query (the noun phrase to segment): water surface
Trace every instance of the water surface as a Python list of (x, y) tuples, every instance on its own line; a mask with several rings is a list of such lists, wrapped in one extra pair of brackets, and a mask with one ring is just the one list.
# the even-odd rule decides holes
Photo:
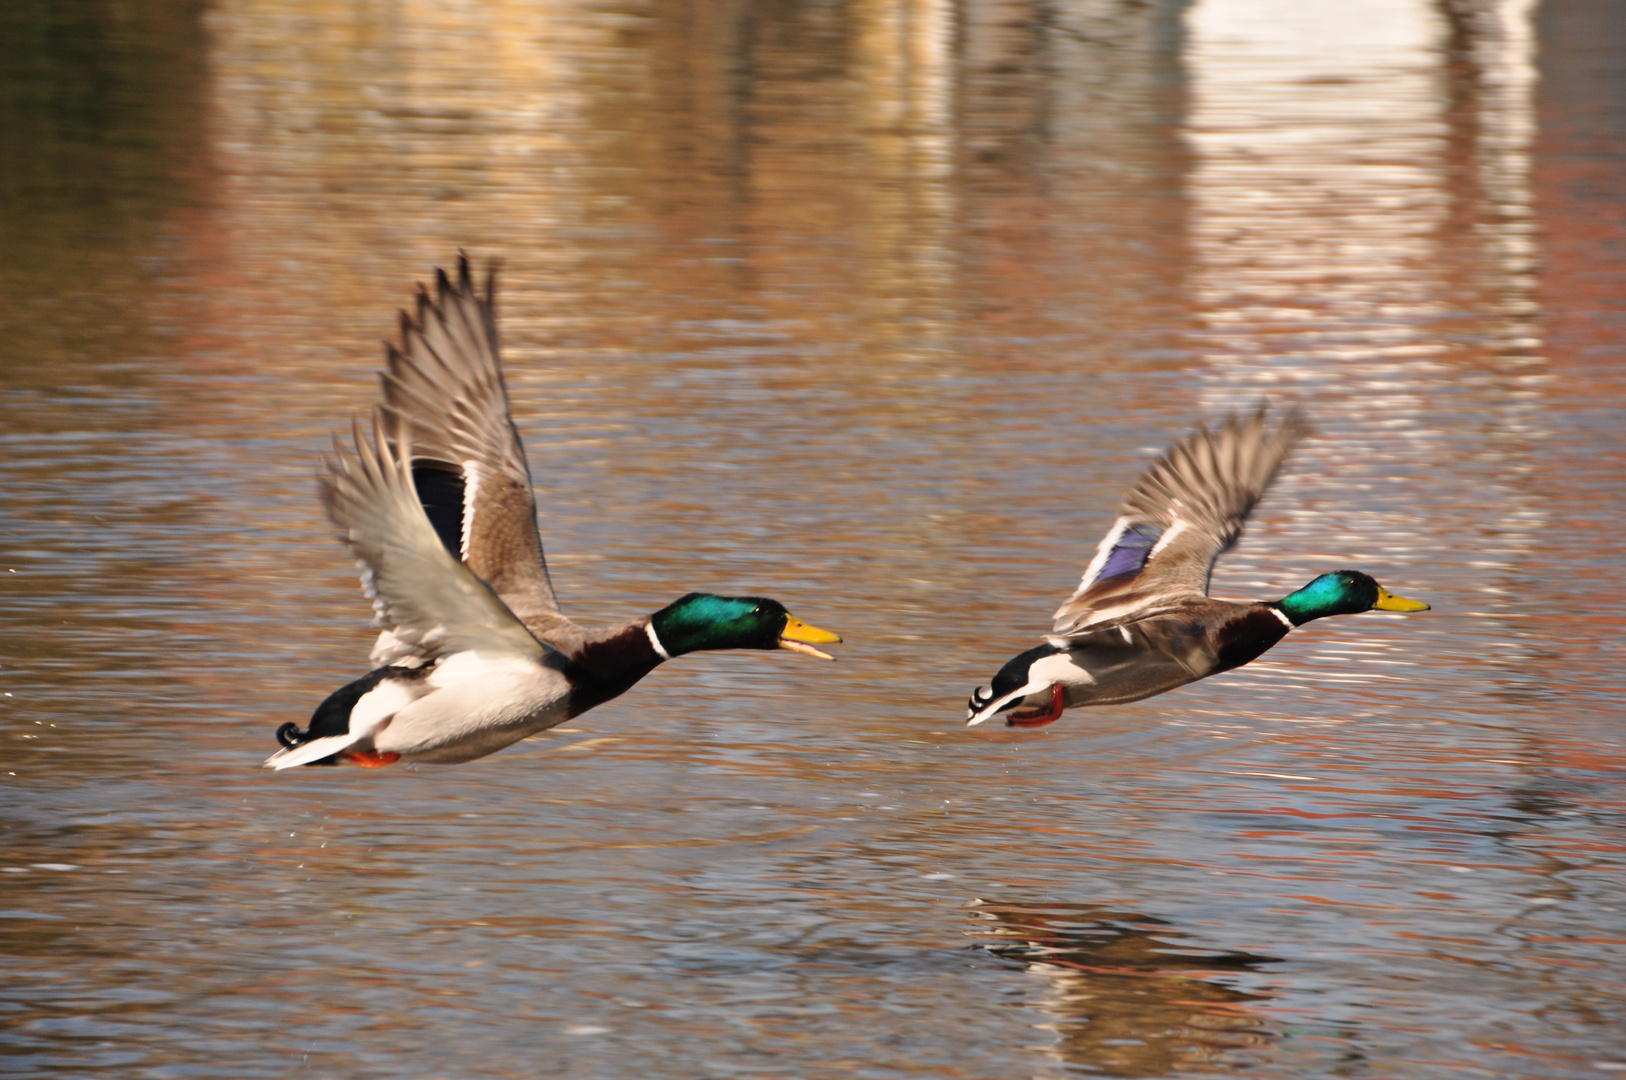
[[(7, 476), (1, 569), (0, 1072), (27, 1077), (523, 1077), (1598, 1076), (1626, 1070), (1626, 805), (1621, 668), (1626, 320), (1626, 18), (1607, 0), (1168, 3), (543, 1), (484, 4), (22, 0), (3, 19), (0, 203), (0, 456)], [(369, 405), (392, 312), (459, 249), (502, 264), (501, 316), (517, 423), (529, 449), (549, 561), (566, 610), (587, 622), (638, 616), (692, 589), (766, 594), (848, 639), (835, 666), (788, 655), (690, 655), (566, 727), (468, 766), (261, 773), (274, 729), (365, 668), (368, 608), (313, 494), (326, 436)], [(1322, 570), (1355, 565), (1435, 610), (1319, 622), (1241, 672), (1034, 731), (960, 727), (966, 693), (1047, 628), (1140, 467), (1194, 423), (1261, 400), (1300, 402), (1317, 429), (1215, 576), (1218, 595), (1278, 597)]]

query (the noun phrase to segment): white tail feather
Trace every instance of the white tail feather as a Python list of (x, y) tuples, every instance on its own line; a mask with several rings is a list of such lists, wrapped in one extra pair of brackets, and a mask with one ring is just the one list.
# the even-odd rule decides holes
[(297, 746), (280, 750), (265, 761), (263, 767), (279, 770), (308, 764), (322, 759), (347, 748), (373, 732), (365, 731), (359, 733), (350, 733), (320, 738)]
[(1030, 694), (1047, 689), (1050, 683), (1034, 680), (1021, 688), (991, 701), (984, 705), (967, 719), (966, 726), (977, 726), (995, 714), (1003, 707)]

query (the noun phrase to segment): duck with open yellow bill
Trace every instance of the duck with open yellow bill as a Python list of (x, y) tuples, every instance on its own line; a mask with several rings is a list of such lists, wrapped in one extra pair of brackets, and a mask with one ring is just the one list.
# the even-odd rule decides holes
[(479, 758), (621, 695), (661, 663), (686, 653), (720, 649), (785, 650), (833, 660), (817, 646), (841, 641), (840, 636), (799, 621), (774, 599), (690, 593), (646, 617), (606, 627), (582, 627), (560, 611), (543, 556), (528, 465), (511, 416), (497, 348), (493, 274), (480, 297), (463, 258), (455, 286), (442, 271), (434, 298), (420, 290), (416, 318), (402, 314), (401, 344), (388, 346), (382, 405), (375, 413), (371, 440), (356, 425), (353, 450), (337, 444), (322, 479), (323, 502), (362, 569), (362, 582), (382, 630), (371, 652), (372, 671), (327, 696), (304, 729), (289, 722), (276, 731), (283, 748), (264, 763), (274, 769), (343, 763), (374, 767), (403, 762), (461, 762)]

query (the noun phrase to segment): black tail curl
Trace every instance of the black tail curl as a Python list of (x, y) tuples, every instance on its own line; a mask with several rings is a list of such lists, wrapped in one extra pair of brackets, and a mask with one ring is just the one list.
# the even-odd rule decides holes
[(972, 717), (994, 697), (993, 691), (988, 687), (979, 687), (974, 688), (968, 702), (968, 719)]
[[(295, 722), (286, 722), (277, 728), (275, 734), (277, 740), (284, 748), (292, 749), (311, 741), (318, 736), (311, 730), (301, 729)], [(338, 755), (335, 754), (307, 764), (317, 766), (338, 764)]]
[[(308, 728), (302, 729), (294, 722), (286, 722), (275, 730), (276, 739), (285, 748), (291, 749), (321, 738), (348, 733), (350, 713), (357, 701), (385, 678), (424, 679), (433, 669), (429, 667), (414, 669), (383, 666), (329, 694), (313, 713)], [(336, 765), (339, 759), (336, 754), (309, 764), (316, 765)]]

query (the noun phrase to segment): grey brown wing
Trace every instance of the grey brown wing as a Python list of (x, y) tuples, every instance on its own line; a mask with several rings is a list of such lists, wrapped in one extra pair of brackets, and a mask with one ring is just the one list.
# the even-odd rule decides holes
[(1126, 621), (1106, 633), (1122, 635), (1126, 641), (1133, 641), (1137, 647), (1167, 656), (1195, 678), (1201, 678), (1212, 672), (1217, 662), (1216, 644), (1211, 629), (1202, 616), (1202, 609), (1211, 606), (1205, 603), (1197, 612), (1184, 605), (1179, 612), (1160, 612), (1143, 618)]
[(404, 424), (396, 428), (393, 449), (381, 413), (375, 413), (372, 442), (354, 425), (354, 453), (335, 441), (335, 456), (328, 460), (321, 487), (324, 504), (363, 570), (363, 588), (373, 602), (377, 624), (397, 643), (394, 655), (374, 656), (379, 665), (408, 657), (427, 660), (453, 652), (476, 650), (488, 655), (514, 655), (540, 660), (550, 651), (530, 633), (485, 583), (445, 548), (420, 505), (408, 463), (409, 435)]
[(1233, 415), (1215, 432), (1203, 427), (1174, 446), (1140, 477), (1121, 506), (1117, 520), (1099, 546), (1073, 595), (1055, 612), (1054, 633), (1062, 635), (1082, 634), (1106, 622), (1206, 595), (1214, 561), (1237, 541), (1247, 518), (1295, 446), (1309, 433), (1298, 414), (1290, 413), (1272, 429), (1263, 406), (1246, 420)]
[(412, 471), (421, 503), (442, 541), (523, 620), (558, 614), (558, 605), (544, 559), (529, 471), (520, 437), (513, 424), (501, 364), (495, 312), (495, 270), (488, 271), (483, 298), (474, 287), (467, 257), (460, 255), (456, 285), (440, 270), (434, 297), (420, 287), (415, 317), (401, 313), (401, 345), (387, 344), (387, 369), (381, 375), (385, 412), (393, 422), (405, 422), (413, 448)]
[(1205, 599), (1194, 603), (1188, 602), (1175, 611), (1159, 611), (1122, 618), (1069, 634), (1049, 636), (1047, 640), (1061, 648), (1089, 650), (1103, 655), (1122, 653), (1133, 663), (1142, 664), (1150, 657), (1160, 656), (1194, 679), (1205, 677), (1216, 668), (1218, 656), (1216, 644), (1206, 618), (1210, 610), (1225, 614), (1233, 605)]

